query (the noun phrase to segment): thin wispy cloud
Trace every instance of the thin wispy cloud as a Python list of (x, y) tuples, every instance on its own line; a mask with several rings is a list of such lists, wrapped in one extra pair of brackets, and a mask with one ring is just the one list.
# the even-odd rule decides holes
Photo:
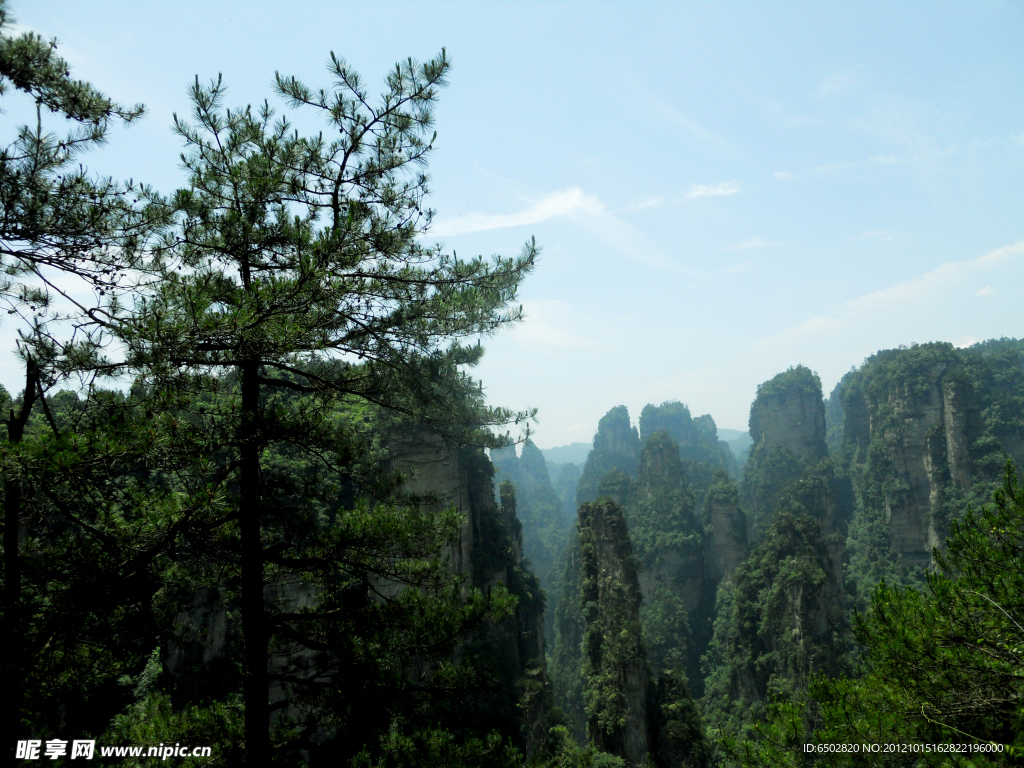
[(792, 173), (793, 172), (782, 170), (784, 171), (776, 171), (773, 175), (778, 179), (782, 181), (788, 181), (796, 179), (796, 174)]
[(633, 85), (637, 94), (646, 101), (658, 113), (684, 129), (687, 134), (698, 140), (713, 144), (723, 149), (732, 150), (731, 146), (727, 141), (701, 125), (677, 108), (660, 98), (652, 94), (634, 81)]
[(750, 271), (754, 269), (754, 262), (750, 261), (747, 261), (728, 268), (725, 271), (730, 274), (737, 274)]
[[(963, 291), (963, 287), (973, 278), (989, 269), (996, 268), (1024, 256), (1024, 239), (1014, 244), (997, 249), (975, 259), (943, 264), (919, 276), (852, 299), (837, 307), (832, 313), (814, 317), (780, 333), (775, 338), (802, 339), (856, 326), (871, 318), (876, 320), (895, 308), (904, 307), (913, 302), (934, 301), (946, 291)], [(991, 294), (991, 288), (986, 286), (974, 294), (981, 296)]]
[(781, 245), (777, 242), (772, 242), (760, 237), (753, 237), (731, 246), (721, 249), (724, 251), (736, 251), (774, 247)]
[(815, 94), (818, 98), (823, 98), (851, 91), (857, 86), (859, 78), (853, 70), (845, 70), (833, 74), (824, 80), (820, 86), (816, 89)]
[(732, 182), (725, 182), (714, 185), (702, 184), (692, 184), (690, 189), (683, 197), (684, 201), (692, 199), (736, 194), (740, 189), (738, 185)]
[(627, 223), (612, 211), (596, 196), (587, 194), (576, 186), (544, 196), (525, 209), (516, 212), (499, 214), (471, 213), (462, 216), (436, 220), (427, 234), (428, 238), (440, 238), (504, 228), (533, 225), (560, 218), (568, 219), (588, 229), (614, 248), (632, 259), (656, 268), (695, 277), (704, 273), (681, 264), (672, 258), (642, 230)]
[(987, 285), (975, 292), (975, 295), (980, 297), (985, 296), (991, 295), (993, 292), (992, 286)]
[(662, 206), (665, 202), (665, 198), (661, 195), (656, 195), (636, 201), (628, 206), (626, 210), (633, 211), (637, 211), (653, 207)]
[(542, 198), (528, 208), (514, 213), (500, 214), (471, 213), (463, 216), (442, 219), (435, 221), (428, 234), (433, 237), (446, 237), (475, 232), (536, 224), (553, 219), (583, 213), (595, 214), (604, 211), (604, 206), (596, 196), (584, 194), (578, 187), (571, 187), (565, 190), (550, 194)]
[(826, 122), (819, 118), (795, 113), (790, 111), (784, 102), (771, 98), (761, 99), (768, 114), (772, 121), (788, 128), (805, 129), (809, 127), (817, 127), (824, 126)]
[(574, 332), (572, 326), (580, 322), (580, 313), (563, 301), (557, 300), (534, 299), (523, 301), (524, 319), (515, 332), (516, 343), (531, 351), (551, 353), (558, 353), (570, 350), (601, 350), (603, 346), (592, 339)]
[(901, 163), (900, 159), (893, 155), (874, 155), (864, 160), (820, 165), (813, 168), (811, 172), (817, 174), (825, 174), (854, 169), (897, 165)]
[(920, 276), (868, 294), (848, 302), (848, 306), (855, 310), (875, 310), (889, 304), (900, 303), (922, 298), (933, 292), (936, 288), (960, 285), (972, 274), (986, 268), (1015, 258), (1024, 254), (1024, 240), (1017, 243), (995, 250), (976, 259), (958, 262), (946, 263)]
[(888, 242), (894, 239), (892, 232), (887, 229), (876, 229), (872, 230), (866, 231), (857, 236), (852, 238), (851, 242), (855, 242), (869, 240), (879, 240), (884, 242)]

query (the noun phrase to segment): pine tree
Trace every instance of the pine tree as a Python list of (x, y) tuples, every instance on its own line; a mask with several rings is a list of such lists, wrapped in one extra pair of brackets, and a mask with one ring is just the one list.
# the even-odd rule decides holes
[[(269, 752), (268, 656), (275, 631), (310, 649), (318, 645), (297, 616), (280, 616), (264, 604), (264, 587), (284, 569), (325, 589), (327, 572), (344, 581), (344, 556), (364, 557), (350, 569), (400, 583), (419, 584), (417, 572), (402, 574), (404, 549), (422, 541), (441, 543), (452, 520), (421, 518), (419, 530), (407, 528), (416, 518), (414, 511), (388, 519), (370, 506), (362, 511), (370, 554), (354, 555), (344, 530), (292, 524), (271, 479), (273, 457), (296, 451), (316, 472), (349, 477), (353, 452), (345, 447), (363, 433), (360, 414), (372, 404), (389, 413), (409, 416), (444, 434), (500, 445), (486, 428), (526, 420), (531, 414), (485, 407), (480, 386), (460, 370), (479, 361), (483, 348), (459, 340), (491, 334), (519, 319), (522, 310), (511, 307), (519, 282), (532, 268), (538, 249), (530, 242), (519, 257), (462, 260), (422, 241), (433, 215), (424, 205), (428, 178), (421, 170), (432, 147), (433, 106), (451, 65), (444, 53), (421, 66), (410, 60), (394, 67), (380, 102), (372, 106), (361, 80), (342, 59), (330, 58), (334, 87), (313, 91), (293, 78), (276, 76), (276, 90), (293, 107), (312, 111), (326, 121), (328, 135), (300, 136), (286, 118), (276, 118), (269, 105), (235, 110), (224, 108), (224, 83), (193, 84), (193, 120), (175, 119), (175, 128), (187, 147), (182, 159), (190, 175), (190, 184), (167, 200), (153, 199), (174, 221), (158, 251), (161, 278), (153, 294), (120, 316), (119, 332), (136, 372), (149, 386), (178, 397), (180, 435), (216, 459), (209, 469), (210, 488), (228, 489), (233, 510), (223, 524), (236, 527), (243, 647), (246, 764), (265, 765)], [(441, 634), (454, 632), (463, 615), (456, 613)], [(344, 615), (343, 588), (332, 608)]]
[[(7, 305), (7, 315), (22, 322), (18, 351), (24, 363), (25, 387), (18, 403), (9, 403), (3, 459), (4, 635), (5, 639), (3, 737), (5, 745), (13, 745), (19, 725), (28, 658), (25, 639), (30, 634), (23, 585), (25, 562), (19, 546), (19, 532), (28, 524), (23, 499), (30, 492), (23, 441), (34, 406), (39, 403), (54, 433), (58, 429), (45, 397), (64, 373), (100, 358), (103, 339), (94, 324), (106, 314), (107, 297), (123, 283), (126, 269), (133, 264), (138, 245), (155, 223), (135, 206), (139, 187), (92, 176), (77, 162), (83, 153), (104, 143), (113, 125), (130, 123), (142, 115), (142, 106), (122, 108), (87, 83), (72, 78), (68, 64), (56, 53), (56, 44), (30, 32), (13, 38), (2, 31), (12, 22), (7, 3), (0, 0), (0, 95), (12, 88), (35, 102), (35, 124), (18, 127), (14, 140), (0, 148), (0, 301)], [(70, 300), (68, 281), (75, 278), (96, 291), (96, 302), (89, 306)], [(50, 131), (46, 113), (73, 125), (63, 134)], [(64, 298), (72, 308), (57, 308), (54, 298)], [(60, 334), (70, 326), (74, 327), (70, 339)]]

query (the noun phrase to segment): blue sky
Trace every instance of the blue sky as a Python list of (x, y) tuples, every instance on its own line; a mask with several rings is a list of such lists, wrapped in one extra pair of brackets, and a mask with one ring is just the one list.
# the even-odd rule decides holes
[[(495, 404), (540, 408), (534, 439), (543, 448), (591, 438), (601, 414), (621, 403), (636, 417), (645, 403), (679, 399), (727, 428), (744, 429), (757, 384), (799, 362), (819, 372), (827, 393), (849, 368), (881, 348), (939, 339), (962, 345), (989, 337), (1024, 335), (1024, 5), (1017, 3), (606, 3), (72, 2), (11, 0), (18, 27), (57, 37), (75, 72), (122, 102), (145, 102), (149, 116), (88, 159), (94, 170), (147, 181), (167, 192), (184, 182), (170, 115), (188, 113), (187, 84), (224, 74), (233, 104), (255, 103), (270, 97), (274, 70), (326, 86), (325, 60), (333, 49), (374, 85), (399, 58), (428, 59), (445, 46), (455, 65), (437, 112), (438, 141), (431, 160), (435, 237), (462, 254), (514, 254), (534, 234), (544, 255), (520, 293), (528, 319), (493, 339), (477, 372)], [(3, 366), (0, 382), (17, 390), (17, 369)]]

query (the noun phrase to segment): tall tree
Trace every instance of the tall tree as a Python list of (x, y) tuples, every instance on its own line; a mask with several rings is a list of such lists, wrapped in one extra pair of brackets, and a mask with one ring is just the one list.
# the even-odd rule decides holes
[(273, 487), (267, 483), (269, 450), (283, 444), (302, 452), (310, 462), (343, 472), (345, 431), (337, 409), (372, 403), (394, 413), (410, 415), (436, 430), (498, 444), (485, 428), (526, 420), (531, 414), (484, 406), (480, 387), (460, 370), (479, 361), (483, 347), (460, 340), (491, 334), (521, 318), (521, 308), (510, 306), (522, 278), (531, 270), (538, 250), (531, 241), (519, 257), (461, 260), (423, 242), (433, 213), (424, 207), (428, 178), (422, 170), (432, 146), (433, 108), (451, 64), (444, 53), (422, 65), (409, 60), (394, 67), (378, 105), (372, 104), (360, 79), (343, 60), (331, 56), (332, 87), (313, 91), (295, 79), (277, 75), (276, 90), (292, 107), (311, 110), (326, 122), (329, 135), (300, 136), (286, 118), (277, 119), (270, 107), (225, 109), (223, 83), (193, 84), (193, 120), (175, 119), (175, 128), (187, 146), (183, 158), (191, 184), (162, 203), (175, 222), (159, 249), (161, 279), (154, 293), (136, 305), (117, 328), (137, 372), (156, 387), (182, 394), (207, 445), (227, 456), (216, 479), (232, 489), (237, 527), (244, 655), (245, 747), (247, 765), (265, 765), (269, 752), (268, 654), (273, 632), (288, 629), (265, 605), (264, 588), (274, 569), (299, 569), (309, 562), (299, 532), (288, 528)]
[[(23, 504), (25, 478), (21, 445), (34, 405), (40, 403), (53, 430), (57, 430), (45, 396), (62, 372), (98, 357), (103, 340), (91, 321), (98, 312), (102, 316), (109, 292), (117, 289), (152, 221), (134, 209), (138, 187), (91, 176), (78, 162), (83, 153), (104, 143), (113, 125), (130, 123), (142, 115), (142, 107), (122, 108), (87, 83), (72, 78), (68, 64), (56, 52), (56, 43), (29, 32), (13, 38), (4, 32), (12, 21), (6, 1), (0, 0), (0, 95), (12, 89), (25, 95), (24, 104), (34, 106), (35, 123), (18, 127), (14, 138), (0, 148), (0, 302), (7, 304), (7, 316), (22, 320), (18, 352), (24, 364), (25, 389), (5, 420), (6, 448), (3, 455), (4, 643), (4, 702), (2, 737), (7, 748), (14, 743), (18, 729), (26, 665), (30, 663), (24, 645), (23, 565), (18, 536), (25, 523)], [(76, 280), (95, 290), (96, 301), (88, 305), (72, 302), (61, 308), (54, 305), (54, 297), (69, 298), (68, 285)], [(52, 115), (71, 127), (63, 132), (53, 132), (43, 115)]]

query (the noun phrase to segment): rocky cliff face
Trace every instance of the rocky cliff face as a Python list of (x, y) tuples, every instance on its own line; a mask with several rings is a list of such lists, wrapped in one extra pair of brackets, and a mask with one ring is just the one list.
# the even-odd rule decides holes
[(594, 437), (593, 448), (589, 455), (577, 487), (576, 498), (577, 505), (596, 499), (600, 493), (599, 486), (605, 475), (613, 470), (617, 470), (631, 477), (635, 477), (639, 460), (640, 442), (636, 428), (631, 426), (628, 410), (625, 406), (617, 406), (609, 411), (599, 422), (597, 432)]
[(704, 506), (704, 518), (709, 525), (710, 531), (705, 544), (705, 560), (707, 564), (709, 576), (717, 582), (730, 581), (736, 568), (747, 554), (748, 542), (746, 517), (739, 505), (739, 493), (735, 485), (728, 480), (724, 473), (715, 476), (715, 481), (706, 494)]
[[(642, 447), (634, 460), (633, 440), (640, 438), (628, 425), (628, 413), (621, 407), (612, 410), (602, 421), (578, 493), (579, 498), (600, 497), (624, 506), (638, 567), (638, 581), (643, 599), (640, 621), (656, 676), (669, 672), (689, 681), (697, 696), (704, 689), (700, 660), (711, 638), (716, 586), (729, 576), (746, 551), (746, 522), (737, 502), (737, 492), (726, 474), (734, 461), (728, 447), (717, 439), (717, 431), (710, 416), (693, 419), (683, 404), (670, 401), (659, 406), (646, 406), (641, 417)], [(563, 590), (555, 642), (558, 686), (567, 682), (566, 664), (572, 664), (572, 650), (565, 644), (572, 629), (573, 596)], [(702, 510), (709, 487), (719, 485), (713, 511)], [(630, 450), (611, 455), (608, 446), (625, 443)], [(673, 437), (677, 434), (687, 441), (682, 448)], [(572, 584), (566, 571), (565, 587)], [(591, 486), (597, 476), (596, 492)], [(732, 501), (725, 499), (731, 489)]]
[[(543, 598), (536, 579), (522, 559), (527, 545), (517, 510), (518, 502), (514, 486), (502, 484), (499, 505), (495, 498), (493, 465), (480, 449), (461, 448), (430, 431), (412, 425), (392, 431), (388, 443), (393, 468), (408, 475), (402, 492), (429, 496), (438, 510), (454, 506), (465, 516), (459, 543), (452, 548), (452, 568), (466, 573), (472, 584), (484, 591), (501, 583), (520, 599), (513, 616), (498, 624), (485, 626), (463, 644), (455, 654), (458, 661), (470, 650), (474, 659), (485, 659), (493, 665), (490, 689), (480, 693), (475, 719), (510, 735), (531, 755), (547, 735), (543, 724), (548, 713), (549, 685), (544, 668)], [(528, 498), (536, 499), (539, 485), (529, 471), (517, 473), (528, 490)], [(541, 456), (542, 480), (547, 477)], [(553, 511), (557, 516), (558, 502), (555, 498)]]
[[(708, 571), (703, 531), (695, 511), (695, 501), (686, 481), (684, 467), (676, 444), (666, 431), (650, 434), (642, 449), (635, 488), (626, 506), (627, 518), (639, 568), (639, 581), (644, 601), (642, 619), (657, 674), (665, 666), (682, 665), (680, 670), (699, 683), (699, 656), (710, 635), (700, 632), (713, 605), (715, 584)], [(664, 618), (674, 616), (665, 627)]]
[(565, 547), (571, 523), (563, 514), (562, 503), (552, 486), (543, 454), (531, 441), (525, 441), (518, 457), (513, 447), (491, 451), (491, 459), (496, 471), (495, 484), (508, 480), (516, 487), (517, 515), (522, 525), (523, 552), (529, 560), (544, 589), (550, 589), (553, 568)]
[(827, 456), (825, 412), (820, 383), (808, 369), (802, 366), (798, 366), (761, 385), (751, 411), (749, 426), (751, 436), (755, 444), (760, 444), (769, 450), (777, 446), (789, 451), (794, 457), (819, 459)]
[[(809, 468), (827, 459), (825, 408), (819, 378), (804, 366), (797, 366), (759, 386), (757, 396), (750, 410), (750, 433), (754, 442), (744, 473), (743, 486), (744, 508), (748, 511), (751, 537), (754, 541), (762, 540), (778, 507), (779, 499), (786, 488), (800, 479)], [(843, 511), (836, 505), (819, 508), (820, 521), (827, 535), (843, 536)], [(830, 466), (825, 472), (831, 477), (832, 471)]]
[(775, 696), (789, 698), (799, 694), (816, 674), (834, 676), (842, 670), (840, 664), (845, 642), (845, 623), (842, 604), (837, 604), (832, 581), (833, 560), (828, 542), (823, 538), (820, 525), (808, 514), (788, 511), (789, 504), (774, 517), (763, 541), (755, 547), (720, 590), (714, 637), (705, 658), (709, 671), (704, 699), (704, 714), (710, 726), (738, 734), (765, 715), (767, 703)]
[[(705, 766), (710, 758), (710, 746), (706, 741), (700, 719), (681, 670), (666, 669), (657, 681), (651, 671), (641, 629), (641, 590), (624, 508), (609, 499), (604, 498), (579, 508), (580, 594), (585, 628), (582, 641), (584, 693), (590, 742), (600, 750), (621, 756), (628, 766), (651, 766), (673, 768)], [(665, 436), (677, 459), (675, 445)]]
[(660, 431), (666, 432), (678, 446), (680, 458), (686, 461), (703, 463), (714, 469), (722, 469), (734, 477), (737, 473), (736, 463), (728, 444), (718, 439), (717, 428), (712, 417), (706, 414), (693, 419), (687, 406), (677, 401), (667, 401), (659, 406), (647, 405), (641, 413), (639, 420), (641, 444), (645, 444), (652, 435)]
[(590, 739), (599, 750), (622, 756), (630, 767), (643, 765), (653, 751), (650, 731), (652, 702), (652, 683), (640, 634), (639, 614), (641, 595), (628, 532), (622, 508), (610, 500), (581, 505), (579, 512), (579, 531), (582, 556), (582, 598), (586, 628), (583, 640), (585, 691)]
[(825, 412), (819, 378), (801, 365), (762, 384), (751, 407), (750, 428), (755, 441), (743, 475), (744, 508), (752, 511), (756, 546), (744, 559), (744, 526), (737, 512), (737, 499), (727, 486), (717, 484), (708, 491), (705, 516), (711, 530), (714, 569), (724, 583), (718, 594), (714, 635), (708, 650), (705, 713), (714, 724), (736, 733), (762, 715), (770, 696), (801, 691), (814, 674), (836, 674), (846, 632), (843, 563), (846, 522), (831, 461), (827, 458)]
[[(1022, 419), (1024, 415), (1024, 377), (1020, 342), (998, 340), (962, 350), (947, 344), (930, 344), (880, 352), (843, 380), (837, 394), (843, 421), (839, 465), (856, 490), (857, 504), (850, 538), (857, 554), (853, 568), (864, 587), (884, 576), (898, 581), (913, 577), (931, 562), (931, 550), (944, 542), (950, 519), (962, 513), (968, 503), (986, 503), (1007, 457), (1019, 464), (1024, 459)], [(886, 573), (868, 564), (870, 559), (886, 564)]]

